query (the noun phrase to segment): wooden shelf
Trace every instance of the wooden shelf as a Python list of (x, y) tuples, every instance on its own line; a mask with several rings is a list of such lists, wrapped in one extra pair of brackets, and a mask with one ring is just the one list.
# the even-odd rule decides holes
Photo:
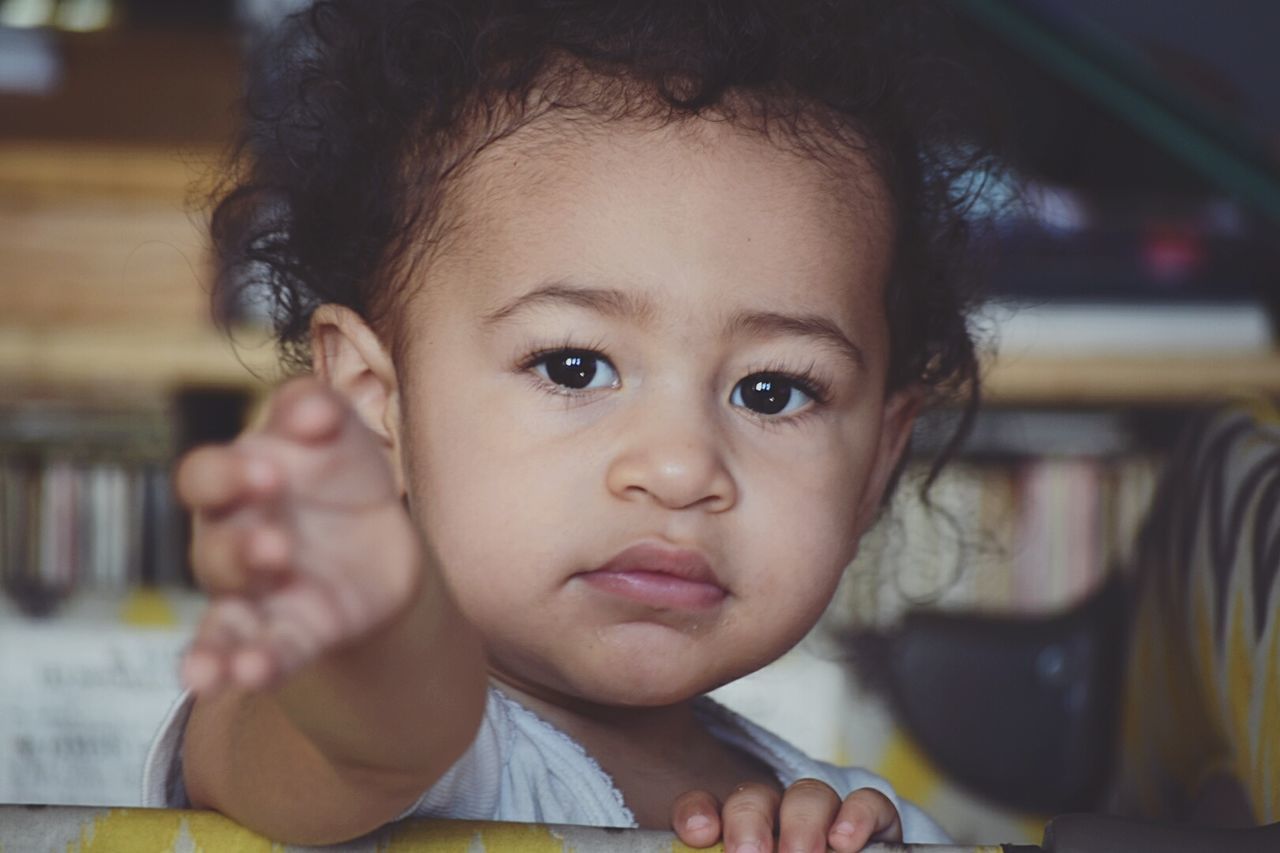
[(225, 153), (217, 147), (209, 145), (150, 145), (73, 141), (0, 140), (0, 189), (6, 197), (38, 198), (103, 197), (121, 201), (133, 199), (163, 199), (182, 203), (189, 197), (192, 188), (210, 182)]
[(261, 332), (248, 331), (235, 335), (242, 342), (236, 347), (213, 329), (198, 332), (162, 328), (66, 329), (0, 328), (0, 387), (70, 389), (122, 386), (160, 390), (195, 385), (237, 387), (261, 392), (281, 376), (273, 346)]
[(1191, 404), (1223, 401), (1242, 396), (1280, 396), (1280, 351), (1254, 354), (1216, 354), (1165, 356), (1024, 357), (995, 360), (985, 374), (984, 401), (999, 405), (1054, 406)]

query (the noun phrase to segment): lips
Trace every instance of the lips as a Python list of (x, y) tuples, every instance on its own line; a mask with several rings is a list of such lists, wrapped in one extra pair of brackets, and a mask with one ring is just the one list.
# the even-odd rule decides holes
[(704, 610), (717, 606), (727, 595), (727, 590), (720, 584), (706, 559), (697, 552), (646, 543), (628, 547), (597, 569), (577, 576), (599, 592), (659, 609)]

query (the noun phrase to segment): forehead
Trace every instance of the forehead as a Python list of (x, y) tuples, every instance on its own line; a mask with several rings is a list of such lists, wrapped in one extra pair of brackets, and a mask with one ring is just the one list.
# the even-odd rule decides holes
[(879, 304), (890, 261), (891, 232), (888, 201), (882, 185), (866, 158), (852, 148), (842, 148), (843, 157), (813, 157), (792, 145), (725, 121), (692, 119), (655, 128), (624, 121), (599, 122), (547, 117), (482, 150), (461, 172), (445, 200), (446, 239), (428, 265), (434, 273), (423, 277), (451, 291), (450, 282), (462, 278), (469, 284), (458, 295), (480, 306), (509, 294), (498, 292), (549, 278), (580, 278), (606, 286), (636, 286), (660, 295), (723, 291), (741, 301), (792, 301), (797, 309), (830, 311), (835, 304), (843, 314), (863, 315)]

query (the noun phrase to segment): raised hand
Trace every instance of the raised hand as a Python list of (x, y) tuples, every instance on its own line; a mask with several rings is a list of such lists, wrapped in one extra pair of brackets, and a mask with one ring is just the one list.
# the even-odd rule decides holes
[(830, 786), (816, 779), (799, 779), (780, 794), (767, 786), (756, 784), (740, 785), (722, 804), (707, 791), (688, 791), (676, 799), (672, 812), (673, 828), (682, 842), (692, 847), (708, 847), (723, 839), (726, 853), (769, 853), (773, 851), (825, 853), (829, 848), (842, 853), (858, 851), (871, 842), (902, 842), (900, 816), (891, 801), (876, 789), (868, 788), (857, 789), (842, 801)]
[(286, 384), (273, 395), (264, 426), (246, 432), (230, 444), (196, 449), (183, 460), (176, 475), (178, 497), (194, 512), (192, 562), (198, 582), (213, 599), (182, 662), (182, 678), (187, 687), (206, 694), (228, 684), (249, 688), (270, 687), (324, 653), (365, 636), (409, 604), (420, 580), (423, 548), (402, 503), (395, 477), (380, 442), (342, 398), (316, 379), (299, 379)]

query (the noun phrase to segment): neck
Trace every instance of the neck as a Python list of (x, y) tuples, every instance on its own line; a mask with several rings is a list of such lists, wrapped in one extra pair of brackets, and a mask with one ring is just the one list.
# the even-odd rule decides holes
[(578, 742), (610, 777), (643, 828), (670, 828), (672, 802), (677, 794), (690, 790), (706, 790), (723, 799), (727, 797), (735, 785), (748, 780), (776, 786), (778, 778), (766, 765), (717, 741), (695, 716), (692, 699), (657, 707), (611, 706), (549, 692), (543, 687), (511, 680), (498, 672), (491, 675), (496, 687)]
[(560, 694), (540, 686), (527, 684), (495, 672), (491, 674), (495, 686), (536, 714), (577, 740), (593, 753), (603, 747), (611, 753), (623, 744), (631, 751), (654, 753), (677, 753), (707, 738), (708, 734), (694, 714), (692, 699), (669, 705), (649, 707), (618, 706), (596, 703), (579, 697)]

